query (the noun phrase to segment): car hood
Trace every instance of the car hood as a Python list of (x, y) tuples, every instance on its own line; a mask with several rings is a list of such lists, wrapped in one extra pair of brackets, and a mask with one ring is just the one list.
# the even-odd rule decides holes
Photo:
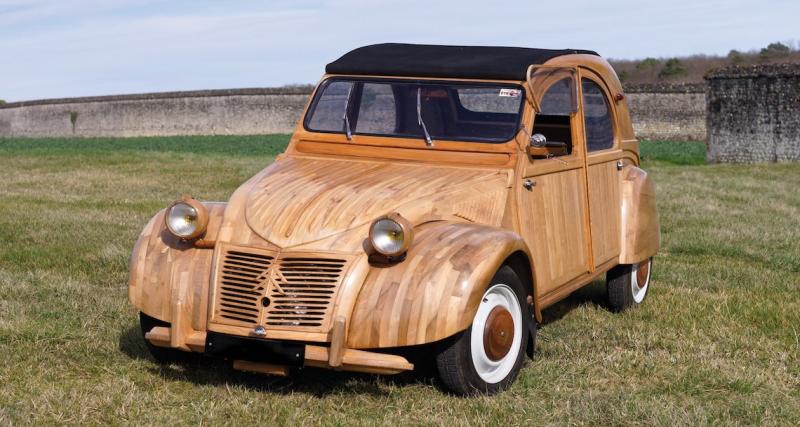
[(394, 162), (311, 158), (287, 156), (275, 162), (251, 180), (245, 203), (245, 216), (248, 226), (259, 236), (280, 247), (289, 247), (324, 239), (369, 223), (379, 216), (394, 211), (399, 211), (414, 223), (432, 215), (443, 217), (455, 215), (467, 221), (499, 223), (503, 211), (508, 185), (509, 170), (446, 167)]

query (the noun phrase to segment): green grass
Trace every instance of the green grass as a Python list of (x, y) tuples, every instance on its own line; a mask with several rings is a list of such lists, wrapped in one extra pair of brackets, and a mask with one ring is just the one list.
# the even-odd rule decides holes
[(184, 192), (204, 199), (225, 200), (239, 184), (269, 163), (285, 144), (286, 136), (68, 140), (0, 140), (0, 424), (296, 424), (498, 424), (799, 424), (800, 417), (800, 164), (754, 165), (704, 165), (702, 143), (643, 142), (644, 166), (657, 181), (663, 248), (656, 259), (652, 290), (644, 306), (620, 315), (604, 309), (602, 283), (595, 283), (546, 311), (535, 359), (528, 363), (509, 392), (490, 398), (457, 398), (442, 393), (428, 376), (383, 377), (309, 370), (290, 380), (234, 372), (224, 364), (204, 359), (184, 366), (159, 367), (150, 359), (139, 336), (136, 314), (126, 300), (127, 259), (137, 235), (151, 215)]
[(266, 155), (273, 156), (283, 151), (290, 135), (275, 134), (275, 135), (226, 136), (183, 136), (161, 137), (111, 138), (86, 138), (78, 140), (66, 138), (19, 139), (0, 139), (0, 154), (51, 155), (98, 155), (121, 154), (140, 154), (154, 152), (177, 153), (187, 153), (203, 155), (222, 155), (238, 157)]
[(641, 156), (643, 161), (652, 161), (674, 165), (701, 165), (705, 164), (706, 147), (704, 143), (681, 141), (646, 141), (641, 143)]

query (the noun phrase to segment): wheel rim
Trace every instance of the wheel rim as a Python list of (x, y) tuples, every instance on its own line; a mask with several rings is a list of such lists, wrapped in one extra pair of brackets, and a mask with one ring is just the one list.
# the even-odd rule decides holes
[(644, 300), (648, 289), (650, 280), (652, 259), (649, 259), (633, 266), (633, 270), (631, 276), (631, 288), (634, 302), (638, 304)]
[(520, 350), (520, 344), (522, 337), (522, 311), (516, 294), (510, 287), (504, 284), (496, 284), (489, 288), (484, 295), (473, 320), (471, 332), (471, 346), (472, 360), (476, 371), (481, 378), (488, 383), (498, 383), (508, 376), (515, 364)]

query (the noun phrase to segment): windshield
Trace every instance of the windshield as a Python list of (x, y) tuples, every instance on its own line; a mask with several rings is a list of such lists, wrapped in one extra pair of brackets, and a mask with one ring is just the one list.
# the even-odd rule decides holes
[(504, 142), (513, 138), (518, 128), (523, 104), (523, 92), (520, 86), (497, 84), (479, 84), (448, 82), (422, 82), (403, 80), (396, 81), (371, 79), (362, 80), (333, 78), (325, 81), (317, 93), (304, 122), (305, 128), (310, 131), (359, 135), (389, 136), (426, 139), (426, 130), (430, 139), (487, 142)]

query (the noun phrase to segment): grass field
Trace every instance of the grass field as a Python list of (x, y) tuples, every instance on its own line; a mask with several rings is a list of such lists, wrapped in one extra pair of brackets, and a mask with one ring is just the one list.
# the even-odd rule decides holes
[(800, 164), (758, 165), (704, 165), (702, 143), (643, 143), (644, 165), (658, 183), (663, 247), (656, 260), (651, 293), (642, 308), (614, 315), (603, 307), (604, 287), (598, 281), (545, 312), (535, 360), (529, 362), (510, 391), (494, 397), (465, 399), (444, 395), (429, 376), (381, 377), (309, 370), (290, 380), (238, 373), (219, 362), (206, 360), (161, 368), (149, 357), (139, 335), (135, 311), (127, 304), (127, 259), (140, 230), (152, 214), (184, 192), (208, 200), (225, 200), (237, 185), (270, 162), (287, 140), (287, 136), (78, 140), (0, 140), (0, 424), (128, 423), (165, 425), (274, 424), (405, 425), (526, 424), (800, 424)]

